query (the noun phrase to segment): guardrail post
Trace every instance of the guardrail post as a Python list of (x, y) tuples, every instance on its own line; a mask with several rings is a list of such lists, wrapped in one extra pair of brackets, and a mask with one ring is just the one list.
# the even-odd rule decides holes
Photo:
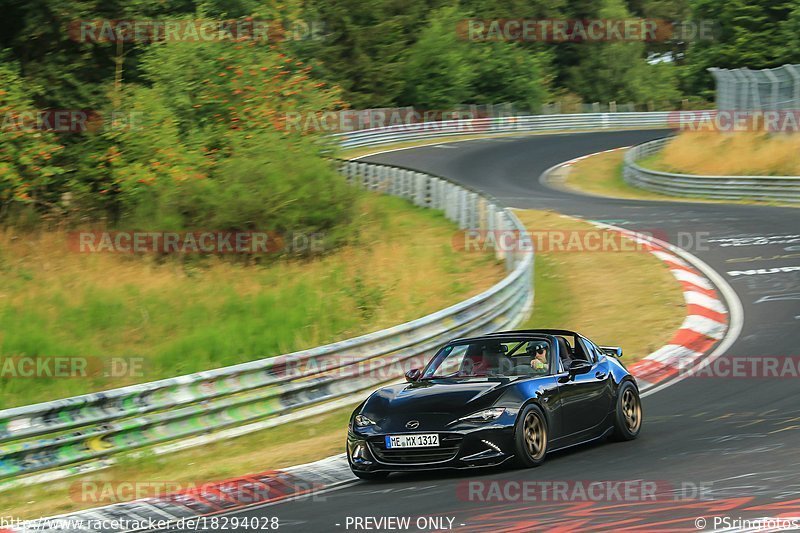
[(422, 207), (426, 206), (425, 205), (426, 187), (426, 178), (427, 176), (423, 173), (415, 173), (415, 187), (414, 196), (413, 200), (415, 205)]
[(496, 243), (495, 250), (495, 255), (498, 260), (504, 259), (506, 255), (506, 252), (502, 244), (502, 236), (505, 230), (502, 210), (496, 209), (494, 216), (494, 233), (492, 237)]
[(389, 167), (387, 179), (388, 180), (387, 187), (387, 194), (394, 196), (396, 194), (398, 169), (394, 167)]
[(370, 165), (366, 165), (364, 174), (362, 177), (362, 187), (366, 190), (370, 190), (370, 182), (373, 169)]
[(382, 165), (377, 168), (377, 174), (376, 178), (375, 189), (382, 193), (386, 191), (387, 180), (388, 168)]
[(477, 211), (478, 226), (477, 229), (484, 231), (486, 228), (487, 221), (486, 220), (486, 211), (487, 203), (484, 198), (479, 196), (478, 198)]
[(447, 195), (446, 191), (447, 187), (447, 182), (439, 183), (438, 192), (438, 207), (442, 212), (446, 219), (447, 217), (448, 210), (447, 199)]
[(429, 208), (433, 208), (433, 180), (436, 179), (431, 176), (426, 174), (424, 182), (424, 188), (423, 203), (424, 207)]
[(453, 222), (461, 227), (460, 220), (461, 222), (462, 199), (463, 201), (461, 189), (454, 187), (451, 192), (453, 200)]
[(467, 213), (469, 217), (468, 227), (471, 229), (480, 229), (480, 215), (478, 201), (478, 195), (474, 192), (469, 194), (470, 201)]
[(406, 170), (400, 169), (398, 173), (396, 188), (396, 196), (400, 197), (404, 197), (405, 193), (405, 188)]
[(511, 241), (514, 242), (514, 249), (506, 252), (506, 268), (507, 272), (513, 271), (516, 263), (519, 245), (519, 241), (521, 238), (517, 229), (510, 218), (507, 213), (503, 212), (506, 229), (509, 231), (514, 232), (514, 239)]
[(474, 200), (472, 192), (466, 192), (465, 225), (466, 229), (475, 229), (474, 216)]
[(375, 191), (379, 191), (380, 183), (381, 179), (380, 178), (381, 166), (376, 165), (372, 167), (373, 172), (372, 173), (370, 181), (370, 190)]
[(458, 187), (456, 194), (457, 200), (456, 223), (458, 224), (460, 229), (465, 229), (466, 225), (465, 223), (466, 203), (466, 191)]
[(439, 189), (441, 180), (435, 177), (431, 177), (430, 184), (430, 207), (434, 209), (440, 209), (440, 193)]
[(368, 171), (368, 166), (366, 163), (362, 163), (359, 165), (358, 184), (358, 188), (366, 189), (366, 182)]
[(458, 211), (459, 207), (458, 202), (458, 191), (456, 186), (452, 183), (448, 183), (447, 192), (447, 204), (448, 208), (447, 213), (447, 218), (453, 222), (457, 222)]

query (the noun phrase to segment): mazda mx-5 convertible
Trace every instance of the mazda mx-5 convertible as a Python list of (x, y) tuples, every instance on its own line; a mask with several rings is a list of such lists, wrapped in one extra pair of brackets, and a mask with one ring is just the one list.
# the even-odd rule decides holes
[(565, 330), (538, 329), (496, 333), (474, 338), (456, 339), (439, 349), (424, 369), (411, 369), (406, 374), (406, 383), (384, 387), (371, 394), (354, 412), (350, 419), (347, 444), (347, 456), (352, 471), (359, 478), (370, 480), (383, 478), (391, 472), (448, 468), (464, 468), (497, 465), (509, 461), (523, 467), (539, 466), (547, 453), (608, 436), (622, 441), (636, 438), (642, 426), (642, 411), (637, 382), (618, 360), (623, 353), (619, 347), (601, 347), (577, 333)]

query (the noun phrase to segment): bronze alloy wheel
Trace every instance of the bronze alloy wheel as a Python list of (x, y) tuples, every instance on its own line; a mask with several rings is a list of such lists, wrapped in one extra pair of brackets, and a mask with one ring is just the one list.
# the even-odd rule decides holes
[(641, 404), (633, 388), (628, 388), (623, 392), (622, 403), (622, 408), (626, 425), (629, 432), (634, 434), (638, 431), (641, 424), (642, 416)]
[(547, 435), (544, 423), (540, 417), (535, 411), (530, 411), (526, 416), (523, 427), (524, 434), (527, 450), (532, 460), (537, 461), (541, 460), (546, 452), (546, 443)]

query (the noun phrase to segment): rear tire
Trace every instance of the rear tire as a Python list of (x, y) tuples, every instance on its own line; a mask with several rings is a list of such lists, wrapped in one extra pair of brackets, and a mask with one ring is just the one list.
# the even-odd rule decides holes
[(362, 480), (369, 481), (379, 481), (384, 480), (388, 477), (389, 473), (387, 472), (365, 472), (353, 470), (351, 470), (356, 477)]
[(622, 383), (618, 391), (616, 405), (614, 431), (612, 435), (612, 440), (623, 441), (627, 441), (636, 439), (641, 429), (643, 420), (643, 413), (639, 393), (637, 389), (629, 380)]
[(520, 413), (517, 420), (514, 437), (515, 445), (516, 464), (521, 467), (528, 468), (540, 466), (544, 462), (549, 442), (547, 424), (543, 413), (539, 407), (533, 404), (529, 404)]

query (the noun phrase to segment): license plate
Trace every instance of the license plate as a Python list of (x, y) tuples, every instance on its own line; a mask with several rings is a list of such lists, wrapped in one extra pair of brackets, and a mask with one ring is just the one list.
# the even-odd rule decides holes
[(405, 448), (428, 447), (435, 447), (439, 446), (439, 434), (419, 434), (415, 435), (385, 436), (386, 448)]

